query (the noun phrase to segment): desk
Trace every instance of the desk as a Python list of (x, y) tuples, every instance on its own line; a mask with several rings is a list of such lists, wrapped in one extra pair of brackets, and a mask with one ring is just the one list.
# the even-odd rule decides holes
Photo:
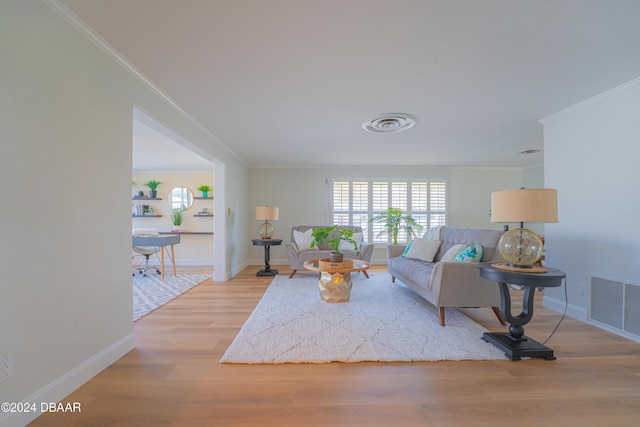
[(256, 276), (274, 276), (278, 274), (278, 270), (272, 269), (270, 267), (270, 246), (281, 245), (282, 241), (281, 239), (253, 239), (251, 243), (255, 246), (264, 246), (265, 256), (264, 260), (265, 264), (265, 268), (260, 270), (256, 274)]
[[(498, 282), (501, 295), (501, 312), (506, 321), (510, 323), (509, 333), (484, 333), (482, 339), (493, 344), (502, 350), (512, 360), (519, 360), (523, 357), (536, 357), (551, 360), (556, 359), (552, 349), (524, 335), (524, 325), (530, 321), (533, 315), (535, 290), (539, 287), (559, 287), (566, 276), (565, 272), (552, 268), (547, 268), (547, 273), (528, 273), (503, 270), (492, 267), (490, 263), (481, 263), (476, 266), (480, 271), (480, 275), (484, 278)], [(509, 284), (521, 285), (525, 287), (522, 310), (521, 314), (514, 317), (511, 313), (511, 302)]]
[(161, 247), (161, 270), (162, 280), (164, 280), (164, 252), (167, 246), (171, 246), (171, 251), (170, 258), (172, 259), (174, 276), (176, 276), (176, 268), (174, 250), (174, 245), (180, 243), (180, 235), (176, 234), (174, 235), (148, 236), (136, 235), (132, 236), (132, 246), (150, 246)]

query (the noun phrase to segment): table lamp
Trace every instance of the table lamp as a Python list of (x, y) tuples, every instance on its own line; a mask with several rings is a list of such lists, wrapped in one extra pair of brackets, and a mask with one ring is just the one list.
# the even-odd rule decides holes
[(266, 221), (259, 226), (258, 231), (262, 239), (269, 239), (273, 236), (274, 230), (273, 225), (269, 223), (269, 220), (278, 220), (279, 216), (279, 207), (262, 206), (258, 206), (256, 209), (256, 220)]
[(498, 251), (507, 264), (495, 264), (494, 267), (515, 271), (528, 272), (546, 272), (545, 268), (534, 268), (533, 266), (543, 255), (544, 245), (540, 236), (528, 229), (524, 228), (524, 222), (549, 223), (558, 222), (557, 205), (557, 189), (528, 189), (522, 188), (515, 190), (505, 190), (491, 193), (491, 222), (519, 222), (521, 227), (512, 229), (504, 233), (498, 244)]

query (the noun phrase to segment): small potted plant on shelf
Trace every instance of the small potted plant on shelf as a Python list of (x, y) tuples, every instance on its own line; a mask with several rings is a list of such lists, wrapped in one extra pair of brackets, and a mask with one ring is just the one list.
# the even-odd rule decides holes
[[(333, 250), (330, 257), (331, 262), (342, 262), (344, 255), (340, 250), (340, 244), (344, 241), (353, 244), (355, 253), (359, 255), (359, 250), (357, 242), (353, 239), (354, 231), (347, 229), (339, 230), (333, 239), (327, 241), (327, 245)], [(331, 227), (321, 228), (317, 228), (312, 231), (313, 240), (311, 244), (311, 248), (318, 246), (328, 238), (331, 232), (337, 230), (337, 224)]]
[(183, 221), (183, 210), (179, 209), (174, 209), (172, 212), (171, 216), (171, 220), (173, 224), (173, 230), (171, 231), (178, 232), (181, 230), (181, 225)]
[(202, 196), (203, 198), (207, 198), (208, 197), (208, 193), (211, 189), (211, 187), (207, 185), (202, 185), (198, 187), (197, 190), (202, 192)]
[(157, 188), (161, 183), (161, 182), (154, 180), (149, 180), (148, 182), (143, 185), (147, 186), (150, 190), (150, 198), (156, 198), (157, 196)]
[(401, 210), (396, 208), (391, 207), (388, 208), (386, 213), (381, 214), (369, 220), (371, 222), (383, 223), (385, 225), (386, 229), (379, 234), (388, 233), (392, 238), (393, 244), (398, 244), (398, 234), (401, 227), (406, 232), (408, 240), (410, 240), (421, 231), (424, 227), (416, 222), (411, 216), (403, 216)]

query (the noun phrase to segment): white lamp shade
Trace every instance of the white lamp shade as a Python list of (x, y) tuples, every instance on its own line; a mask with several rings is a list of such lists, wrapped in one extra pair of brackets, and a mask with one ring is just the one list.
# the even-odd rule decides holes
[(553, 189), (518, 189), (516, 190), (507, 190), (495, 192), (491, 194), (491, 222), (516, 222), (539, 223), (553, 223), (558, 222), (557, 190)]
[(256, 216), (256, 220), (279, 220), (279, 207), (261, 206), (257, 206), (255, 212)]

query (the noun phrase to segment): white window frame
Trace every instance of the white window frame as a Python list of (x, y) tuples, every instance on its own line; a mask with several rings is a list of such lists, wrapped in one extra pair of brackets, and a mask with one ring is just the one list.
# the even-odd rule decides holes
[[(382, 236), (378, 236), (381, 226), (367, 221), (390, 207), (399, 207), (404, 215), (412, 216), (425, 226), (425, 230), (433, 226), (446, 224), (448, 207), (448, 181), (443, 179), (397, 178), (392, 179), (386, 178), (331, 178), (329, 185), (329, 217), (332, 224), (346, 224), (363, 226), (364, 240), (377, 246), (385, 246), (393, 241), (387, 232)], [(426, 210), (416, 210), (412, 204), (412, 184), (423, 184), (427, 185), (426, 204)], [(378, 209), (374, 209), (374, 183), (379, 184), (384, 182), (387, 186), (387, 200), (380, 205)], [(362, 186), (365, 182), (367, 187), (367, 204), (366, 209), (354, 209), (354, 189), (362, 191)], [(406, 194), (405, 201), (398, 206), (397, 198), (394, 206), (394, 195), (392, 188), (399, 185), (406, 184)], [(444, 203), (434, 206), (434, 196), (431, 192), (439, 186), (444, 186)], [(336, 197), (335, 191), (337, 183), (344, 183), (342, 190)], [(401, 230), (398, 240), (399, 243), (406, 243), (406, 237)], [(341, 207), (348, 209), (336, 209), (339, 200)], [(343, 200), (346, 193), (348, 200)]]

